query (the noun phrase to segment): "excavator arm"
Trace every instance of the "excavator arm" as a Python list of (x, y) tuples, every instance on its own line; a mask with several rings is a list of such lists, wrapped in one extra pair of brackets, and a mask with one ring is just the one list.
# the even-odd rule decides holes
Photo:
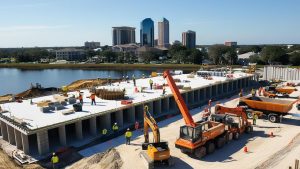
[(174, 98), (183, 117), (187, 126), (195, 127), (196, 125), (191, 115), (190, 114), (188, 109), (177, 87), (173, 78), (167, 69), (165, 72), (164, 70), (163, 77), (166, 79), (169, 86), (174, 96)]
[(158, 127), (156, 122), (155, 120), (150, 113), (147, 106), (145, 106), (144, 109), (144, 131), (145, 143), (149, 143), (149, 129), (150, 127), (153, 133), (154, 143), (159, 143), (160, 141), (160, 136), (159, 127)]

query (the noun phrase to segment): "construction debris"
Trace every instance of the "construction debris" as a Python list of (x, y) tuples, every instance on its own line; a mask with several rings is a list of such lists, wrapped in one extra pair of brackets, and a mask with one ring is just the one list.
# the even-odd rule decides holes
[(107, 90), (109, 89), (97, 89), (96, 92), (97, 97), (98, 97), (102, 99), (109, 100), (117, 100), (124, 99), (125, 95), (125, 92), (117, 89)]
[(81, 168), (88, 169), (120, 169), (123, 163), (122, 161), (119, 152), (115, 150), (117, 149), (111, 148), (113, 149), (108, 149), (108, 150), (102, 153), (98, 153), (94, 155), (83, 159), (66, 168), (67, 169), (77, 169)]

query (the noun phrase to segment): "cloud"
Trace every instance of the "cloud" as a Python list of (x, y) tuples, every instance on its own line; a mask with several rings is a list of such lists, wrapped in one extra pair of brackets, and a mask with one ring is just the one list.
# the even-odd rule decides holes
[(14, 26), (0, 27), (0, 31), (2, 32), (17, 31), (26, 31), (39, 30), (43, 30), (58, 29), (62, 29), (70, 27), (70, 25), (17, 25), (19, 26)]

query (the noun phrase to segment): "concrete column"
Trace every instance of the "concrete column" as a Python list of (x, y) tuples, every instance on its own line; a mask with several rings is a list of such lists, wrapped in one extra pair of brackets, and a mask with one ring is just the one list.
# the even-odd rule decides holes
[(154, 113), (157, 115), (161, 114), (161, 100), (158, 100), (154, 102)]
[(128, 109), (129, 123), (135, 123), (136, 119), (135, 118), (135, 107), (133, 106)]
[(9, 126), (10, 125), (7, 125), (8, 139), (9, 143), (13, 145), (15, 145), (16, 144), (15, 135), (13, 127)]
[(190, 91), (189, 94), (189, 101), (191, 104), (195, 103), (194, 96), (194, 92), (196, 91)]
[(90, 127), (90, 133), (95, 136), (97, 133), (97, 132), (96, 117), (92, 117), (89, 119)]
[[(202, 102), (200, 103), (205, 103), (206, 99), (206, 88), (202, 88), (204, 89), (201, 89), (203, 93), (202, 98), (200, 101)], [(200, 93), (201, 95), (201, 92)], [(200, 96), (200, 98), (201, 98), (201, 97)]]
[(16, 147), (19, 149), (22, 149), (22, 143), (21, 132), (15, 129), (14, 130), (16, 143)]
[(82, 126), (82, 121), (81, 120), (76, 122), (75, 121), (75, 125), (76, 135), (77, 139), (83, 139)]
[(61, 126), (57, 129), (59, 129), (59, 136), (60, 144), (64, 146), (67, 145), (66, 132), (65, 125)]
[(153, 113), (154, 109), (153, 106), (153, 102), (152, 101), (147, 103), (149, 110), (149, 112), (152, 116), (154, 112)]
[(26, 135), (22, 133), (21, 132), (22, 143), (23, 151), (25, 154), (29, 154), (30, 153), (29, 148), (29, 144), (28, 135)]
[(116, 115), (115, 118), (116, 116), (116, 121), (119, 127), (120, 130), (123, 126), (123, 120), (124, 122), (123, 117), (123, 110), (120, 110), (116, 112), (115, 111)]
[(1, 121), (1, 131), (3, 138), (3, 140), (8, 141), (8, 136), (7, 127), (6, 123)]
[(167, 98), (162, 99), (162, 113), (168, 113), (170, 108), (169, 97), (165, 97)]
[(49, 152), (49, 147), (48, 132), (47, 130), (42, 130), (44, 131), (41, 131), (37, 133), (37, 137), (38, 151), (40, 155), (42, 155)]
[(139, 122), (143, 121), (143, 116), (144, 110), (143, 105), (137, 105), (139, 106), (135, 106), (135, 121), (139, 121)]
[(189, 105), (189, 102), (188, 93), (183, 93), (182, 96), (187, 106)]
[(111, 122), (111, 114), (109, 113), (105, 114), (100, 116), (100, 122), (99, 120), (100, 125), (100, 128), (101, 130), (105, 128), (105, 129), (110, 130), (112, 129)]

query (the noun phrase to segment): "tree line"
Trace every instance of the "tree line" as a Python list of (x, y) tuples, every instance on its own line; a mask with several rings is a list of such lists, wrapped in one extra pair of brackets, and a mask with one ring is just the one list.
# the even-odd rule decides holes
[[(187, 64), (201, 64), (205, 61), (209, 61), (213, 64), (220, 65), (233, 65), (238, 63), (238, 54), (243, 54), (249, 52), (253, 52), (254, 54), (250, 56), (249, 61), (254, 63), (263, 64), (281, 64), (300, 65), (300, 45), (294, 45), (289, 48), (285, 45), (248, 45), (236, 47), (230, 47), (223, 45), (213, 45), (204, 47), (202, 46), (198, 49), (189, 49), (179, 44), (173, 44), (168, 51), (158, 52), (145, 52), (139, 57), (143, 57), (144, 63), (149, 63), (152, 61), (157, 61), (162, 60), (162, 55), (164, 61), (168, 61), (168, 63)], [(41, 58), (55, 59), (55, 52), (48, 51), (44, 48), (30, 48), (0, 49), (0, 58), (15, 58), (17, 62), (33, 62), (40, 61)], [(109, 46), (103, 46), (101, 51), (86, 50), (86, 54), (87, 58), (91, 58), (95, 56), (99, 56), (105, 58), (105, 62), (112, 63), (112, 62), (125, 63), (132, 63), (137, 62), (137, 57), (135, 53), (117, 52), (113, 52)]]

